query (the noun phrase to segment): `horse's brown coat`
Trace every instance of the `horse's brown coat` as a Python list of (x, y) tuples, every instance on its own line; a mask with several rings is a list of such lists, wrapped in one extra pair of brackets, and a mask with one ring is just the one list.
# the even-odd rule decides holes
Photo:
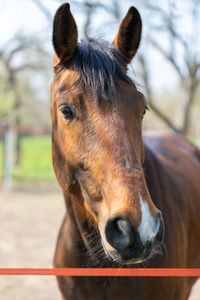
[[(180, 136), (170, 134), (144, 135), (145, 146), (144, 147), (141, 132), (142, 117), (146, 104), (144, 97), (133, 85), (118, 79), (116, 95), (113, 103), (102, 98), (99, 104), (95, 103), (91, 89), (86, 90), (74, 83), (80, 74), (75, 70), (71, 70), (70, 66), (77, 39), (77, 30), (68, 5), (64, 3), (57, 12), (54, 23), (54, 44), (55, 52), (54, 65), (56, 72), (52, 85), (52, 101), (51, 105), (52, 123), (52, 142), (53, 164), (57, 178), (63, 190), (66, 204), (66, 212), (58, 239), (54, 262), (55, 267), (85, 267), (89, 266), (104, 267), (120, 267), (117, 263), (108, 260), (105, 252), (114, 250), (106, 240), (104, 229), (108, 219), (119, 214), (130, 221), (134, 228), (138, 228), (141, 222), (141, 209), (138, 195), (138, 191), (148, 205), (152, 217), (156, 216), (159, 208), (163, 215), (165, 227), (165, 247), (163, 255), (155, 255), (144, 263), (146, 267), (160, 268), (171, 267), (195, 268), (200, 266), (200, 153), (197, 148)], [(64, 300), (145, 300), (149, 299), (160, 300), (186, 300), (196, 278), (96, 278), (88, 277), (84, 278), (58, 277), (58, 283)], [(115, 47), (127, 57), (127, 63), (135, 54), (139, 44), (141, 32), (141, 20), (136, 9), (131, 8), (121, 24), (120, 29), (114, 43)], [(64, 119), (60, 112), (61, 105), (70, 105), (76, 112), (76, 119), (71, 121)], [(131, 39), (129, 33), (133, 33), (134, 43)], [(139, 263), (136, 267), (142, 267)], [(70, 39), (72, 43), (70, 48)]]

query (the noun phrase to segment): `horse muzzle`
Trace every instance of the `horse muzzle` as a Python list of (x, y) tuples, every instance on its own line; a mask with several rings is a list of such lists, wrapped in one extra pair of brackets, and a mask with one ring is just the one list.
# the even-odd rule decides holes
[(162, 243), (164, 234), (164, 226), (162, 216), (159, 211), (157, 218), (154, 219), (155, 224), (153, 224), (154, 228), (147, 228), (152, 225), (150, 224), (143, 225), (147, 227), (140, 229), (135, 229), (129, 220), (126, 219), (121, 216), (117, 216), (108, 220), (106, 225), (105, 230), (106, 243), (104, 243), (104, 250), (106, 247), (106, 254), (113, 260), (119, 263), (126, 264), (140, 263), (150, 258), (154, 254), (157, 247)]

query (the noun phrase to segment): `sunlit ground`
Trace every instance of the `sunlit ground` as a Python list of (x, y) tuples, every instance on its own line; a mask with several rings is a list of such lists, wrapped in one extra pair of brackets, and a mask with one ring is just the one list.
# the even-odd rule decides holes
[[(38, 183), (33, 186), (26, 184), (23, 188), (18, 188), (11, 192), (4, 192), (0, 191), (0, 267), (6, 267), (39, 268), (52, 267), (52, 262), (57, 235), (64, 213), (64, 202), (61, 193), (56, 184), (51, 184), (41, 185)], [(0, 300), (52, 300), (61, 299), (57, 285), (54, 277), (38, 276), (0, 276)], [(200, 300), (200, 281), (199, 281), (190, 299), (191, 300)]]

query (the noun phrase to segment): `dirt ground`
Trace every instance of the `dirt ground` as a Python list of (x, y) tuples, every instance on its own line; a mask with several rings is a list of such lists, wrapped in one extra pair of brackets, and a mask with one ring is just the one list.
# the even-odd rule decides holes
[[(64, 202), (61, 193), (56, 186), (48, 185), (40, 187), (38, 184), (33, 187), (27, 187), (22, 190), (16, 189), (12, 192), (4, 192), (0, 191), (0, 267), (43, 268), (48, 267), (52, 267), (52, 260), (57, 236), (64, 212)], [(52, 300), (61, 299), (57, 286), (55, 278), (50, 276), (0, 276), (0, 300)], [(193, 288), (192, 296), (188, 300), (200, 300), (200, 279)]]

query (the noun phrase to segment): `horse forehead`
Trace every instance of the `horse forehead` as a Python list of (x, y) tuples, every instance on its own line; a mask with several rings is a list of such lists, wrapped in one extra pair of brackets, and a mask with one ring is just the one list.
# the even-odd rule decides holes
[(72, 86), (73, 86), (74, 83), (78, 78), (80, 74), (77, 72), (72, 70), (66, 69), (65, 69), (61, 72), (60, 77), (58, 88), (59, 91), (64, 91), (67, 87)]
[(63, 96), (67, 90), (68, 97), (73, 100), (81, 95), (81, 99), (85, 102), (85, 106), (93, 113), (98, 112), (109, 114), (113, 112), (113, 104), (117, 110), (118, 109), (126, 113), (131, 111), (132, 114), (134, 114), (134, 108), (137, 112), (137, 107), (146, 101), (143, 94), (137, 90), (134, 86), (120, 80), (117, 85), (116, 94), (113, 100), (111, 99), (100, 99), (98, 105), (93, 98), (93, 93), (92, 88), (88, 89), (87, 93), (85, 95), (86, 89), (83, 90), (83, 86), (75, 84), (80, 77), (80, 73), (78, 71), (70, 70), (66, 68), (61, 71), (59, 75), (59, 80), (54, 80), (55, 84), (54, 87), (56, 90), (57, 95)]
[(61, 95), (71, 87), (72, 87), (78, 76), (78, 73), (74, 71), (71, 71), (67, 69), (65, 69), (59, 72), (55, 71), (54, 78), (52, 82), (51, 83), (51, 91), (55, 93), (57, 95)]

